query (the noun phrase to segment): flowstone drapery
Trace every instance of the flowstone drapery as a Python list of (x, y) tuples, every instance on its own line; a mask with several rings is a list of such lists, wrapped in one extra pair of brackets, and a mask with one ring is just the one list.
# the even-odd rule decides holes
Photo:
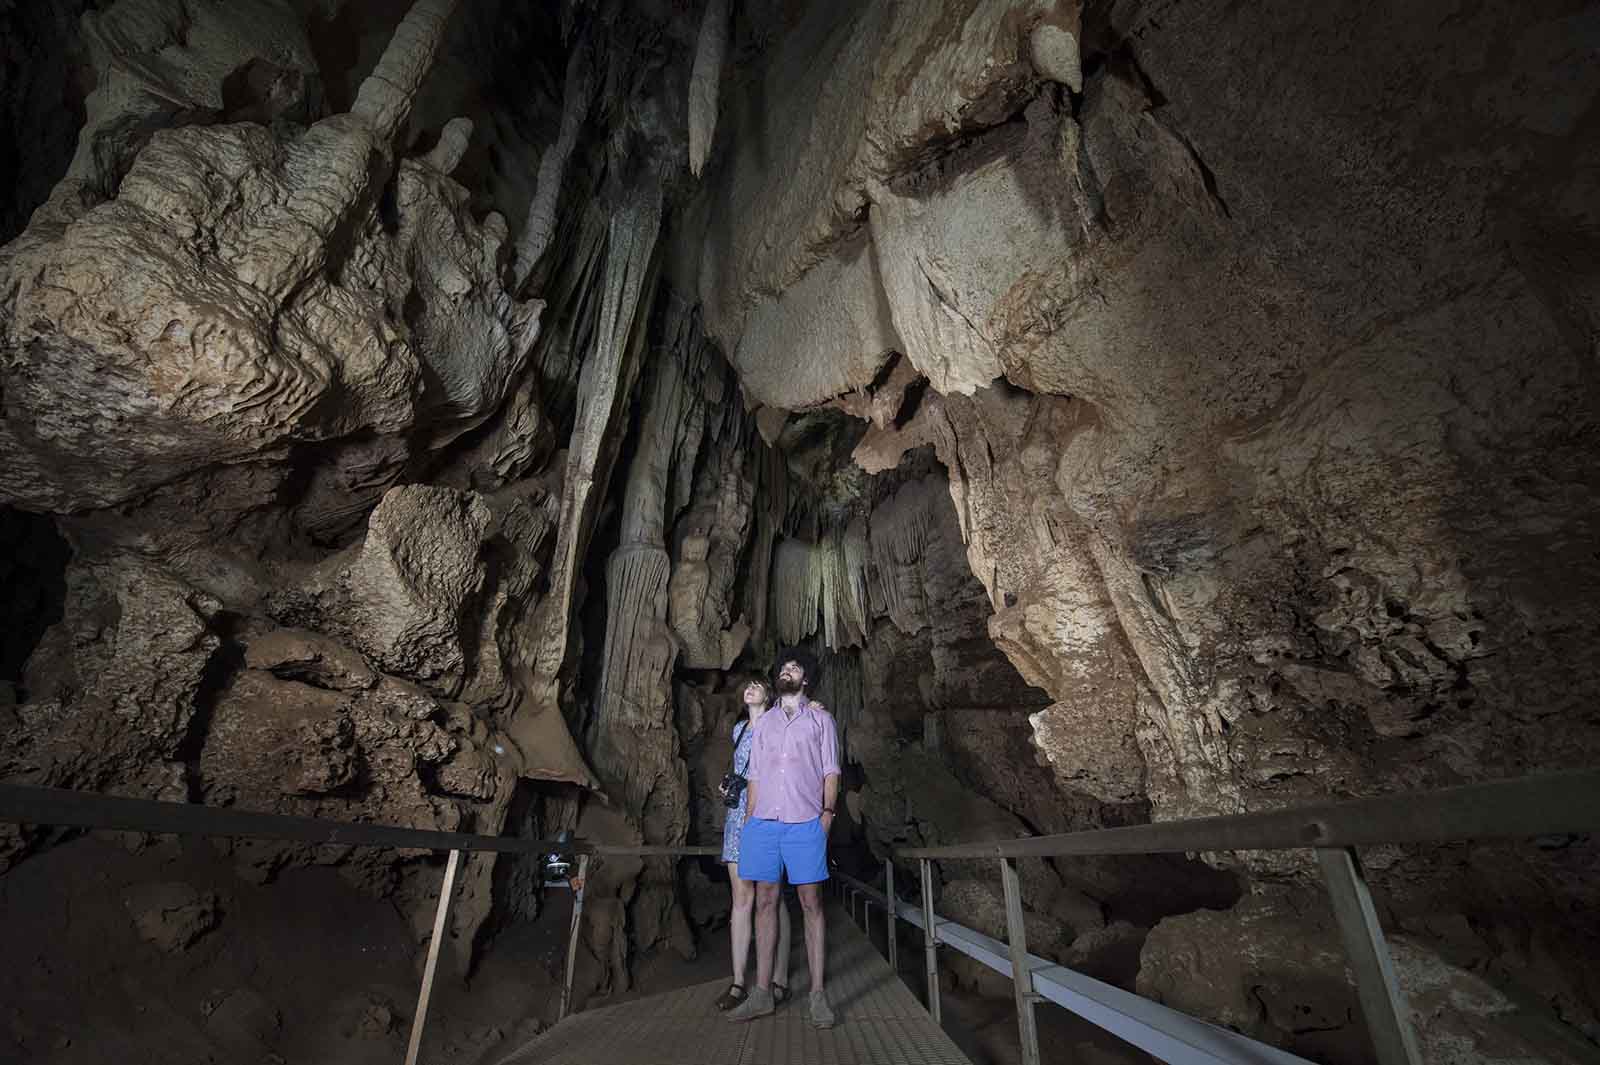
[(624, 409), (638, 370), (637, 348), (643, 344), (641, 298), (651, 291), (648, 282), (661, 221), (661, 191), (648, 182), (632, 190), (609, 224), (594, 350), (584, 362), (578, 390), (575, 423), (567, 458), (559, 529), (548, 594), (542, 601), (519, 649), (522, 664), (529, 672), (529, 698), (517, 712), (511, 727), (525, 749), (534, 748), (560, 724), (562, 670), (567, 664), (573, 598), (581, 561), (591, 537), (594, 516), (590, 497), (597, 483), (609, 477), (620, 435), (616, 421)]

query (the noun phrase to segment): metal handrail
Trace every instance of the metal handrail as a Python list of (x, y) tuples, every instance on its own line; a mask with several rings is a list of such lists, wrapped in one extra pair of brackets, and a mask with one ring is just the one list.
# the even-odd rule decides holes
[(416, 1063), (462, 855), (471, 851), (543, 855), (556, 850), (578, 858), (578, 874), (569, 881), (574, 900), (559, 1017), (564, 1018), (570, 1008), (588, 867), (592, 857), (715, 856), (722, 852), (716, 847), (609, 844), (586, 840), (533, 840), (304, 817), (42, 787), (0, 784), (0, 822), (163, 834), (217, 836), (299, 842), (313, 845), (447, 851), (448, 855), (405, 1062)]
[[(1387, 948), (1354, 848), (1361, 845), (1572, 834), (1600, 830), (1600, 769), (1579, 771), (1228, 817), (1214, 817), (1058, 835), (895, 850), (894, 856), (919, 861), (922, 890), (921, 914), (848, 877), (849, 889), (886, 909), (891, 958), (899, 919), (924, 928), (930, 1013), (940, 1019), (936, 949), (943, 940), (1013, 978), (1025, 1065), (1037, 1065), (1039, 1058), (1032, 1008), (1041, 997), (1056, 1001), (1127, 1039), (1117, 1018), (1135, 1017), (1135, 1034), (1143, 1033), (1145, 1049), (1169, 1047), (1168, 1061), (1196, 1062), (1288, 1060), (1280, 1051), (1263, 1058), (1261, 1044), (1227, 1047), (1240, 1057), (1219, 1056), (1208, 1042), (1173, 1034), (1172, 1024), (1201, 1023), (1028, 954), (1015, 858), (1208, 851), (1314, 849), (1332, 899), (1379, 1061), (1386, 1065), (1421, 1065)], [(345, 846), (449, 851), (406, 1063), (415, 1064), (460, 860), (463, 852), (544, 853), (556, 848), (579, 858), (560, 1016), (569, 1010), (588, 865), (593, 856), (713, 856), (718, 847), (604, 844), (586, 840), (542, 841), (328, 820), (16, 785), (0, 785), (0, 821), (173, 834), (219, 835)], [(933, 859), (999, 859), (1006, 904), (1009, 958), (1001, 957), (999, 942), (936, 917), (932, 907)], [(884, 867), (892, 891), (893, 858)], [(1074, 985), (1051, 973), (1070, 974)]]
[(427, 850), (540, 854), (556, 849), (572, 855), (596, 854), (624, 856), (685, 855), (720, 855), (720, 848), (654, 845), (616, 845), (584, 840), (555, 841), (451, 832), (232, 809), (199, 804), (140, 799), (64, 789), (0, 784), (0, 821), (163, 834), (228, 836), (327, 845)]
[(1600, 829), (1600, 769), (1575, 771), (1475, 784), (1426, 792), (1368, 798), (1237, 815), (1191, 819), (1071, 833), (933, 847), (897, 848), (896, 856), (909, 859), (1011, 858), (1323, 848), (1581, 833)]
[[(1311, 1065), (1307, 1060), (1234, 1031), (1216, 1026), (1069, 969), (1031, 952), (1026, 955), (1026, 966), (1040, 999), (1054, 1002), (1162, 1060), (1179, 1060), (1197, 1065), (1231, 1065), (1240, 1061), (1258, 1065)], [(1007, 978), (1015, 971), (1008, 944), (936, 914), (933, 923), (938, 943), (952, 948)], [(890, 912), (886, 894), (856, 878), (836, 871), (833, 876), (864, 901), (886, 911), (888, 940), (892, 944), (897, 920), (925, 929), (926, 919), (922, 907), (896, 899), (894, 912)]]
[[(890, 915), (889, 940), (893, 944), (896, 922), (903, 919), (923, 928), (930, 1013), (940, 1017), (936, 948), (944, 941), (1013, 978), (1024, 1065), (1038, 1065), (1039, 1055), (1032, 1008), (1041, 997), (1056, 1001), (1091, 1021), (1154, 1053), (1157, 1045), (1168, 1047), (1167, 1061), (1211, 1065), (1221, 1061), (1262, 1061), (1266, 1048), (1252, 1042), (1234, 1057), (1218, 1057), (1214, 1047), (1178, 1035), (1197, 1021), (1027, 954), (1019, 883), (1014, 863), (1016, 858), (1254, 850), (1313, 850), (1327, 887), (1377, 1056), (1382, 1065), (1422, 1065), (1386, 942), (1355, 849), (1359, 846), (1566, 835), (1600, 831), (1600, 770), (1588, 769), (1413, 793), (1314, 805), (1241, 815), (1204, 818), (1073, 833), (932, 847), (896, 848), (884, 867), (891, 886), (895, 857), (919, 862), (923, 900), (920, 913), (845, 877), (863, 899), (874, 899)], [(998, 859), (1005, 896), (1009, 960), (1001, 955), (999, 942), (935, 917), (932, 904), (932, 862), (937, 859)]]

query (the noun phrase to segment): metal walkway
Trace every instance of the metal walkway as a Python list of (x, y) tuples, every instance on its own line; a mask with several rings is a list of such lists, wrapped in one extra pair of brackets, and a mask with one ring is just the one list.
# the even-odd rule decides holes
[(814, 1029), (807, 1020), (808, 981), (798, 906), (793, 909), (795, 951), (791, 969), (793, 996), (773, 1016), (746, 1023), (732, 1023), (712, 1005), (729, 983), (725, 979), (573, 1015), (521, 1048), (498, 1059), (499, 1065), (918, 1065), (971, 1065), (905, 984), (893, 974), (880, 953), (837, 905), (828, 905), (828, 991), (838, 1022), (829, 1030)]

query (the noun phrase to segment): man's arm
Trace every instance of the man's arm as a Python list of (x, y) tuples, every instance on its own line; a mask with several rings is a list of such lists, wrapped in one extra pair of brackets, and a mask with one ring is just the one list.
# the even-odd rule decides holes
[(746, 793), (746, 818), (754, 818), (755, 814), (756, 806), (757, 784), (755, 780), (747, 778)]
[(824, 713), (822, 717), (823, 727), (819, 730), (820, 736), (822, 769), (824, 774), (823, 828), (825, 832), (829, 831), (834, 820), (837, 802), (841, 769), (836, 725), (831, 715)]

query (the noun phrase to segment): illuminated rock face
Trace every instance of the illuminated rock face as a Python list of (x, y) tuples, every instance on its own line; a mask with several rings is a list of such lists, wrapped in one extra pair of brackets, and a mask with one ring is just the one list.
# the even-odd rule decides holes
[[(0, 534), (12, 596), (0, 681), (0, 777), (38, 783), (473, 831), (585, 829), (640, 843), (714, 842), (736, 685), (793, 640), (824, 652), (820, 691), (846, 737), (853, 839), (869, 848), (1231, 813), (1600, 763), (1595, 338), (1600, 332), (1600, 257), (1591, 12), (1436, 2), (1356, 15), (1334, 5), (958, 0), (910, 4), (460, 5), (119, 0), (75, 18), (34, 4), (0, 10), (0, 38), (45, 42), (38, 60), (0, 49), (0, 95), (34, 169), (7, 186), (0, 257)], [(1289, 971), (1209, 971), (1193, 957), (1206, 942), (1238, 938), (1263, 957), (1315, 898), (1301, 857), (1258, 854), (1027, 864), (1027, 904), (1062, 962), (1092, 967), (1165, 996), (1216, 985), (1186, 1007), (1322, 1055), (1293, 1012), (1310, 1002), (1319, 1032), (1349, 1025), (1338, 997)], [(1378, 893), (1414, 946), (1407, 972), (1446, 1000), (1480, 974), (1525, 985), (1593, 1040), (1600, 994), (1580, 971), (1600, 928), (1551, 939), (1544, 916), (1594, 902), (1595, 845), (1581, 840), (1525, 863), (1502, 849), (1382, 853), (1369, 867)], [(718, 890), (698, 874), (687, 911), (663, 861), (608, 873), (584, 963), (591, 988), (627, 985), (630, 951), (688, 942), (688, 920), (715, 921)], [(419, 903), (435, 873), (414, 859), (241, 850), (252, 876), (323, 859), (348, 865), (368, 887)], [(492, 911), (535, 917), (529, 870), (474, 858), (456, 932), (469, 945)], [(1428, 1019), (1431, 1043), (1515, 1057), (1487, 1033), (1505, 1009)], [(948, 905), (993, 925), (993, 870), (951, 862)], [(76, 148), (48, 130), (39, 100), (80, 100)], [(6, 830), (0, 860), (24, 858), (41, 838)]]
[[(988, 593), (988, 635), (1048, 703), (1028, 708), (1031, 746), (1060, 792), (1162, 820), (1593, 765), (1600, 751), (1592, 704), (1600, 679), (1586, 646), (1600, 633), (1600, 566), (1589, 547), (1596, 524), (1593, 363), (1600, 252), (1595, 236), (1595, 135), (1578, 118), (1594, 105), (1600, 78), (1568, 43), (1593, 15), (1526, 19), (1513, 4), (1480, 6), (1466, 22), (1354, 17), (1338, 10), (1242, 11), (1218, 3), (1007, 12), (1016, 54), (994, 52), (990, 6), (947, 4), (936, 28), (918, 12), (858, 14), (849, 27), (796, 15), (725, 99), (730, 142), (689, 215), (704, 221), (696, 289), (770, 425), (830, 407), (867, 419), (892, 367), (914, 367), (922, 390), (902, 415), (875, 418), (854, 452), (865, 472), (885, 476), (927, 446), (944, 468), (970, 571)], [(1456, 867), (1437, 853), (1408, 849), (1372, 870), (1381, 891), (1406, 913), (1487, 911), (1454, 900)], [(903, 687), (923, 687), (891, 729), (859, 735), (882, 773), (928, 700), (928, 677), (905, 669), (928, 653), (897, 624), (866, 645)], [(1539, 906), (1562, 907), (1595, 852), (1514, 878)], [(1212, 859), (1253, 876), (1307, 882), (1297, 857), (1247, 854)], [(914, 792), (882, 776), (878, 818), (937, 828), (938, 813), (896, 811)], [(898, 65), (910, 50), (963, 92), (942, 101)], [(1539, 977), (1521, 947), (1507, 963), (1553, 1001), (1573, 1002), (1564, 978)], [(1515, 40), (1517, 59), (1489, 72), (1480, 63), (1487, 39)], [(1594, 1002), (1563, 1013), (1596, 1034)], [(1473, 82), (1470, 103), (1445, 86)]]

